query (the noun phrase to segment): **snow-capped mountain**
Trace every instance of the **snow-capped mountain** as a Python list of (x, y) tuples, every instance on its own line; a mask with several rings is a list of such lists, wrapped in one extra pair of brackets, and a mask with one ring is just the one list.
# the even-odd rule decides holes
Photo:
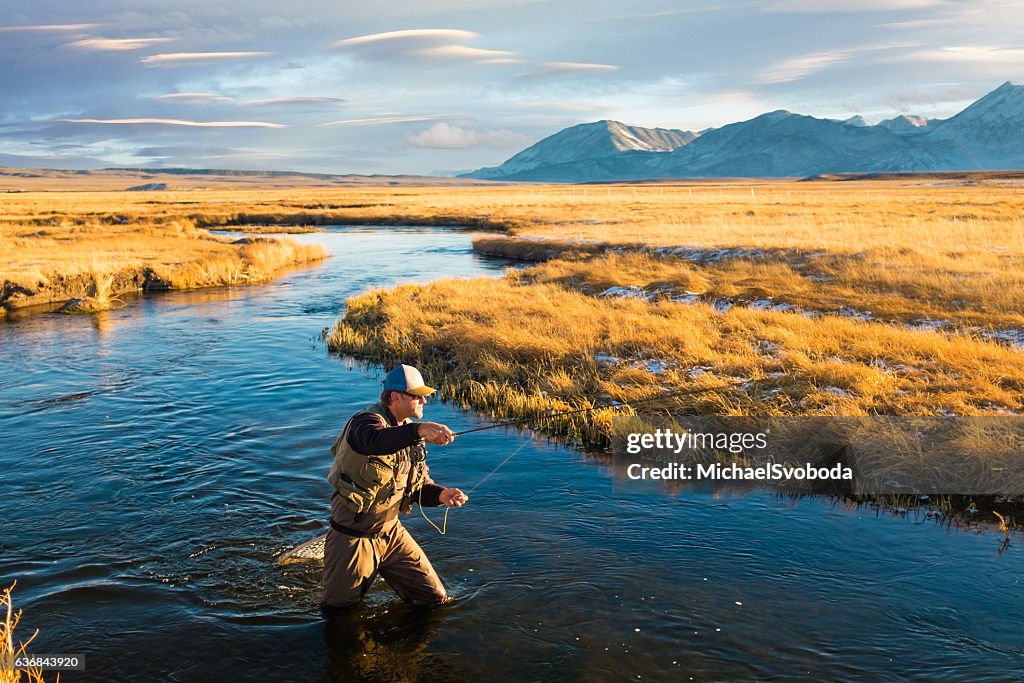
[(695, 133), (689, 131), (635, 128), (610, 120), (570, 127), (541, 141), (497, 167), (480, 169), (463, 177), (564, 182), (653, 178), (751, 176), (781, 177), (850, 172), (897, 172), (959, 170), (999, 170), (1024, 167), (1024, 87), (1007, 82), (948, 120), (903, 115), (871, 126), (858, 115), (844, 121), (811, 117), (780, 110), (749, 120)]
[(675, 129), (649, 128), (631, 126), (615, 121), (603, 120), (597, 122), (573, 126), (546, 138), (517, 154), (498, 167), (481, 169), (462, 177), (489, 178), (509, 178), (526, 174), (539, 168), (573, 162), (586, 162), (604, 159), (613, 160), (618, 156), (632, 152), (646, 152), (659, 153), (670, 152), (686, 145), (698, 137), (697, 133)]
[(1006, 82), (956, 115), (930, 128), (928, 135), (929, 140), (952, 143), (961, 148), (972, 164), (967, 168), (994, 170), (1014, 168), (1024, 168), (1024, 86)]
[(744, 122), (722, 127), (703, 136), (686, 148), (662, 157), (651, 169), (660, 177), (683, 177), (691, 175), (700, 177), (749, 176), (780, 177), (849, 172), (899, 172), (961, 164), (962, 160), (955, 146), (941, 140), (925, 145), (918, 144), (916, 138), (899, 135), (886, 128), (877, 126), (853, 126), (848, 123), (778, 111)]
[(941, 120), (929, 119), (925, 117), (912, 115), (902, 115), (879, 122), (877, 125), (886, 128), (898, 134), (917, 134), (927, 132), (930, 126), (935, 127), (933, 126)]

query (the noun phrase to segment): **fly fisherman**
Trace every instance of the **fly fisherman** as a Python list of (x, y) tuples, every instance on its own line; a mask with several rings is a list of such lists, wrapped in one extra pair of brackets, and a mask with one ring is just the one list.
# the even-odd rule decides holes
[(438, 606), (450, 598), (422, 549), (397, 518), (400, 512), (407, 515), (416, 501), (425, 506), (461, 507), (469, 499), (460, 489), (440, 487), (430, 479), (425, 461), (424, 440), (443, 446), (453, 442), (455, 435), (447, 426), (432, 422), (411, 422), (413, 418), (421, 419), (426, 398), (436, 390), (425, 385), (421, 374), (415, 367), (400, 365), (386, 374), (379, 402), (353, 415), (332, 447), (334, 459), (328, 479), (333, 488), (330, 527), (325, 541), (322, 610), (326, 616), (359, 602), (379, 573), (402, 599), (415, 605)]

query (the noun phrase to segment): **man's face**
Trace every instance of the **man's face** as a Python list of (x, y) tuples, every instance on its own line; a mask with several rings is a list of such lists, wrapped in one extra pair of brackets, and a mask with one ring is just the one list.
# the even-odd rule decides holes
[(413, 395), (403, 392), (394, 391), (391, 395), (391, 403), (389, 407), (396, 420), (400, 422), (406, 419), (421, 419), (423, 416), (423, 409), (427, 398)]

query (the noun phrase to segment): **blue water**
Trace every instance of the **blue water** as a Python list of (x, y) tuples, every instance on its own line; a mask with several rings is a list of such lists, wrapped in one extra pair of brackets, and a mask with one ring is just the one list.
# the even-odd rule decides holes
[[(897, 517), (824, 499), (793, 499), (765, 492), (729, 496), (613, 493), (611, 464), (602, 456), (581, 453), (522, 432), (496, 430), (467, 435), (429, 454), (433, 478), (468, 491), (513, 450), (517, 455), (472, 493), (470, 504), (449, 514), (447, 535), (441, 537), (417, 513), (406, 521), (457, 600), (451, 607), (425, 613), (406, 607), (380, 582), (351, 616), (326, 624), (317, 611), (319, 567), (275, 565), (277, 554), (320, 533), (328, 514), (330, 445), (348, 416), (378, 394), (381, 369), (328, 354), (319, 335), (342, 311), (345, 298), (370, 288), (448, 276), (499, 276), (503, 264), (473, 256), (467, 233), (423, 229), (348, 229), (294, 237), (328, 246), (334, 258), (262, 286), (141, 297), (98, 317), (43, 314), (0, 325), (0, 580), (18, 582), (14, 601), (23, 610), (22, 637), (39, 628), (34, 652), (85, 654), (86, 671), (62, 673), (62, 680), (380, 680), (735, 680), (775, 678), (1008, 680), (1024, 672), (1024, 555), (1018, 542), (1000, 553), (1000, 535), (980, 530), (949, 528), (932, 519)], [(460, 430), (485, 424), (488, 418), (432, 402), (426, 416)], [(426, 511), (439, 524), (444, 511)]]

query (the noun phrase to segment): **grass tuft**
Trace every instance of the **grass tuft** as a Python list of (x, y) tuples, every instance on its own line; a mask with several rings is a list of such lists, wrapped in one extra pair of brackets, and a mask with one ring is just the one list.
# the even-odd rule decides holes
[[(15, 639), (14, 633), (20, 621), (22, 614), (21, 610), (14, 611), (12, 595), (16, 582), (0, 593), (0, 610), (4, 615), (4, 620), (0, 627), (0, 683), (20, 683), (23, 675), (29, 683), (44, 683), (42, 670), (38, 668), (15, 669), (4, 665), (15, 657), (25, 655), (26, 649), (38, 634), (38, 630), (26, 641), (19, 641)], [(59, 680), (59, 674), (55, 680)]]

